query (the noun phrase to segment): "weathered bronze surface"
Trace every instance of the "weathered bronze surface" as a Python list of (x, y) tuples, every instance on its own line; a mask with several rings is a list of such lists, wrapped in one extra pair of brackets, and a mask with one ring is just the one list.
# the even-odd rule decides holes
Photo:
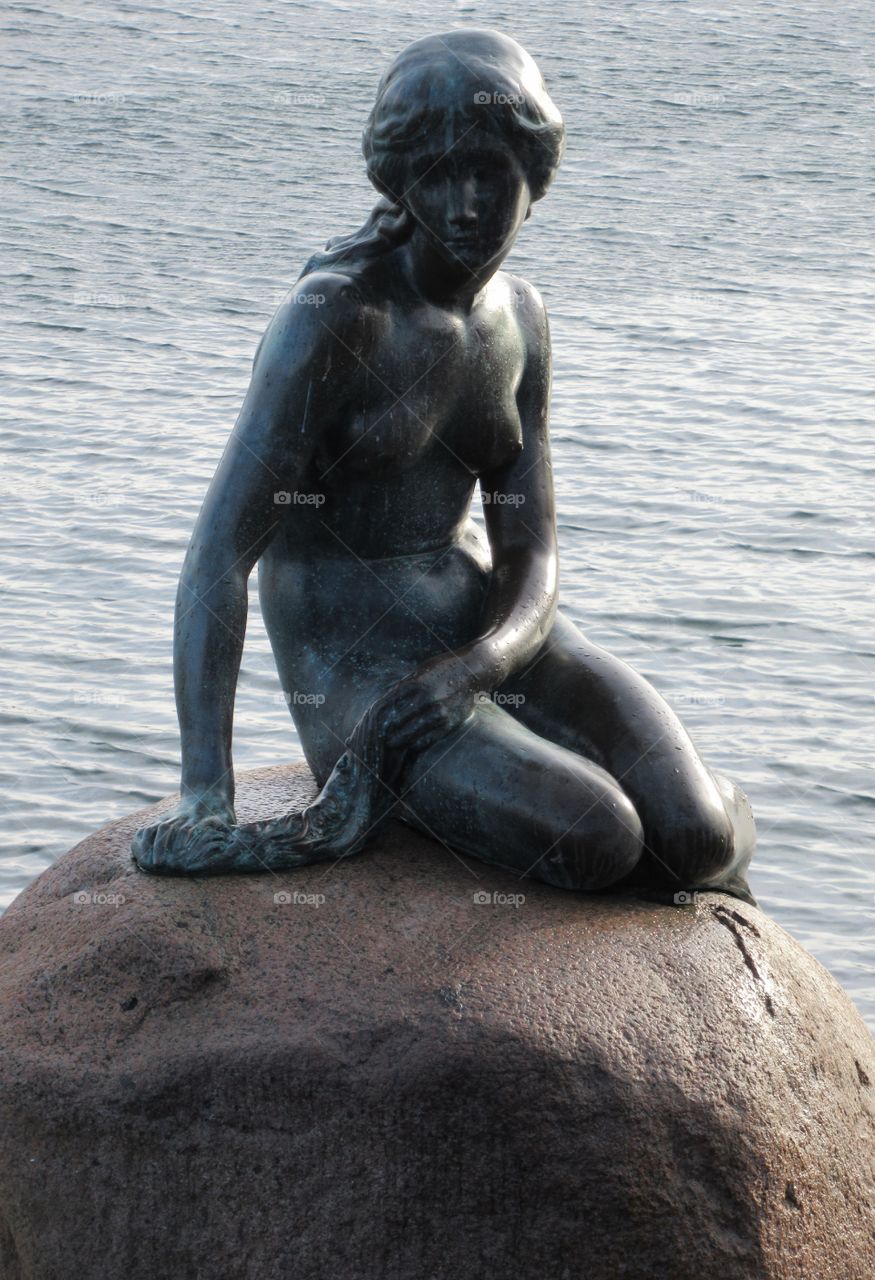
[[(179, 584), (175, 628), (175, 681), (182, 740), (181, 801), (172, 815), (136, 834), (132, 850), (144, 871), (196, 874), (288, 867), (358, 852), (390, 813), (449, 846), (559, 886), (579, 890), (642, 888), (673, 894), (711, 886), (752, 901), (745, 875), (756, 841), (750, 806), (739, 787), (704, 764), (680, 720), (647, 680), (587, 637), (557, 609), (558, 557), (548, 426), (551, 362), (548, 320), (537, 289), (500, 268), (534, 205), (547, 191), (565, 149), (564, 125), (533, 60), (514, 40), (492, 29), (461, 28), (415, 41), (400, 53), (383, 76), (364, 131), (362, 151), (379, 198), (365, 226), (313, 256), (258, 346), (249, 390), (195, 526)], [(256, 824), (236, 826), (231, 748), (233, 705), (246, 625), (248, 576), (257, 562), (262, 608), (282, 685), (321, 795), (302, 812)], [(484, 539), (468, 514), (479, 482), (487, 534)]]

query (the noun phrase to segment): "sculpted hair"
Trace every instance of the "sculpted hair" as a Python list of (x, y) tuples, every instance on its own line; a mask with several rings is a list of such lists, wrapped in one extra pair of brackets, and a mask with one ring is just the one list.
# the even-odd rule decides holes
[(324, 251), (312, 255), (301, 274), (374, 259), (410, 237), (416, 222), (403, 205), (403, 196), (412, 183), (420, 157), (438, 150), (448, 150), (474, 124), (480, 125), (499, 142), (513, 150), (526, 174), (533, 202), (544, 197), (565, 151), (565, 128), (560, 113), (548, 95), (535, 61), (515, 40), (493, 29), (466, 27), (416, 40), (400, 52), (382, 77), (363, 132), (362, 149), (369, 179), (381, 195), (364, 224), (356, 232), (329, 240)]

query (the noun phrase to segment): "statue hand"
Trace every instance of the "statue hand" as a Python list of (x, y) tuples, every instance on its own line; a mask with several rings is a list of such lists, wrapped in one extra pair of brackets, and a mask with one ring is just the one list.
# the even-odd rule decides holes
[(131, 847), (136, 864), (144, 871), (169, 874), (191, 874), (208, 867), (210, 862), (227, 843), (237, 820), (232, 805), (226, 801), (207, 800), (203, 797), (186, 797), (172, 810), (152, 825), (139, 829), (134, 836)]
[(402, 680), (376, 704), (382, 732), (388, 746), (394, 750), (411, 750), (418, 753), (453, 731), (472, 714), (475, 701), (475, 690), (471, 673), (451, 654), (430, 661)]

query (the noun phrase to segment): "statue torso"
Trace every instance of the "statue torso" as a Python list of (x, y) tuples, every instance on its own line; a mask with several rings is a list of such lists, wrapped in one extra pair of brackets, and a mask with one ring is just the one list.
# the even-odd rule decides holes
[(337, 338), (336, 374), (330, 371), (318, 393), (319, 443), (308, 471), (281, 515), (287, 554), (338, 553), (344, 544), (364, 559), (411, 554), (452, 541), (464, 525), (477, 478), (512, 461), (522, 447), (522, 428), (515, 398), (524, 365), (525, 339), (514, 312), (512, 279), (499, 273), (490, 283), (482, 303), (468, 316), (453, 315), (424, 303), (412, 309), (363, 290), (366, 312), (352, 342)]
[(327, 673), (344, 682), (348, 668), (383, 684), (439, 650), (464, 643), (476, 634), (490, 567), (489, 545), (468, 514), (477, 479), (512, 461), (522, 448), (522, 426), (515, 399), (525, 360), (525, 338), (515, 314), (513, 277), (497, 274), (480, 305), (468, 316), (452, 315), (430, 306), (400, 307), (380, 297), (366, 309), (353, 335), (337, 336), (330, 365), (311, 396), (311, 411), (319, 414), (317, 450), (288, 503), (277, 508), (280, 528), (258, 565), (263, 614), (283, 679), (317, 685)]

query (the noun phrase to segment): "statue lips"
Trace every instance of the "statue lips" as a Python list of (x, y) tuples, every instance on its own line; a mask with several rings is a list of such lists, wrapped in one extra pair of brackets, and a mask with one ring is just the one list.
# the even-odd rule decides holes
[(446, 248), (459, 259), (474, 258), (482, 264), (491, 261), (494, 252), (485, 245), (483, 236), (467, 234), (448, 238), (445, 242)]

